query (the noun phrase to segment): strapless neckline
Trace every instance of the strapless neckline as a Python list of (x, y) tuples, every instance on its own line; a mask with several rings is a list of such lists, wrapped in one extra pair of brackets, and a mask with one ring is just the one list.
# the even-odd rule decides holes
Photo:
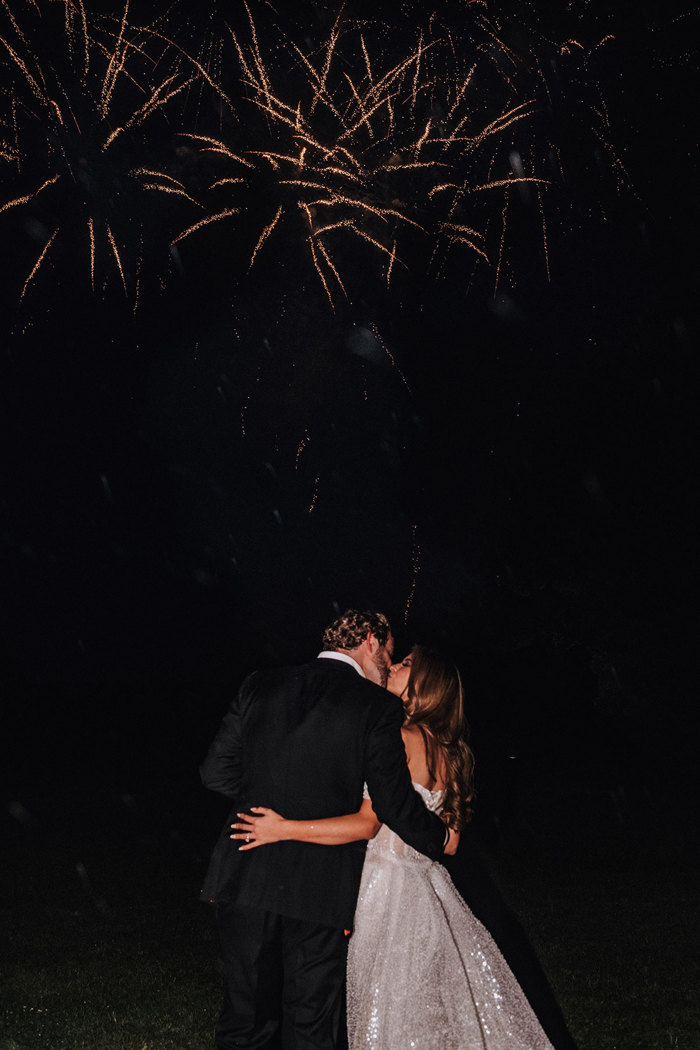
[(416, 782), (411, 781), (415, 790), (423, 797), (427, 797), (432, 800), (435, 800), (442, 797), (444, 793), (444, 789), (438, 789), (432, 790)]

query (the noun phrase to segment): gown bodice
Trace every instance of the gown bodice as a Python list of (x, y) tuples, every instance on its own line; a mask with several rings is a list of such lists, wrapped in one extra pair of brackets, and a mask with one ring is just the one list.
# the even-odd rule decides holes
[[(423, 865), (430, 865), (434, 862), (411, 847), (386, 825), (382, 825), (374, 839), (370, 840), (367, 847), (368, 856), (377, 858), (381, 856), (391, 860), (401, 860)], [(439, 814), (444, 796), (444, 790), (433, 791), (413, 781), (413, 787), (421, 797), (427, 809)]]

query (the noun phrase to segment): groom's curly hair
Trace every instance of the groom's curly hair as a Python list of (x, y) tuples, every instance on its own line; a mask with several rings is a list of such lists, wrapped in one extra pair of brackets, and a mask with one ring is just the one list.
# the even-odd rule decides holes
[(351, 650), (357, 648), (364, 641), (368, 634), (373, 634), (381, 645), (385, 645), (391, 632), (389, 621), (382, 613), (370, 610), (348, 609), (339, 617), (326, 627), (323, 636), (323, 651), (339, 650)]

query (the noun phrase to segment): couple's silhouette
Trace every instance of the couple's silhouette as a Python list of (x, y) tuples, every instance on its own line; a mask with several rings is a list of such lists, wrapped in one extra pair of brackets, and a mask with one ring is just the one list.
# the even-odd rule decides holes
[(550, 1050), (551, 1044), (494, 941), (470, 911), (439, 860), (457, 849), (460, 833), (470, 815), (472, 759), (463, 734), (462, 688), (457, 669), (440, 655), (417, 645), (407, 659), (392, 665), (393, 639), (388, 621), (381, 613), (349, 610), (326, 628), (320, 657), (300, 667), (254, 672), (241, 686), (202, 765), (202, 783), (234, 801), (212, 856), (201, 897), (216, 906), (224, 963), (224, 1000), (216, 1031), (216, 1049), (282, 1047), (286, 1050), (334, 1050), (349, 1044), (351, 1050), (465, 1050), (482, 1046), (486, 1050)]

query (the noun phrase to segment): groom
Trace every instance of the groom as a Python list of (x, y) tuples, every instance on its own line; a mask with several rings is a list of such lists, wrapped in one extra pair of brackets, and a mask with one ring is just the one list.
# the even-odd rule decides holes
[(266, 805), (289, 818), (307, 820), (352, 813), (361, 807), (365, 782), (377, 817), (410, 845), (434, 859), (442, 855), (447, 829), (437, 816), (428, 812), (412, 787), (400, 731), (404, 713), (399, 700), (384, 690), (393, 651), (393, 637), (385, 615), (349, 609), (325, 630), (320, 656), (304, 666), (255, 672), (243, 682), (201, 767), (203, 785), (232, 799), (233, 807), (216, 844), (201, 896), (216, 905), (224, 962), (224, 1000), (216, 1031), (216, 1050), (253, 1050), (279, 1044), (280, 1029), (285, 1050), (333, 1050), (338, 1044), (345, 975), (346, 930), (352, 928), (366, 842), (332, 846), (287, 841), (240, 853), (229, 829), (238, 812)]

